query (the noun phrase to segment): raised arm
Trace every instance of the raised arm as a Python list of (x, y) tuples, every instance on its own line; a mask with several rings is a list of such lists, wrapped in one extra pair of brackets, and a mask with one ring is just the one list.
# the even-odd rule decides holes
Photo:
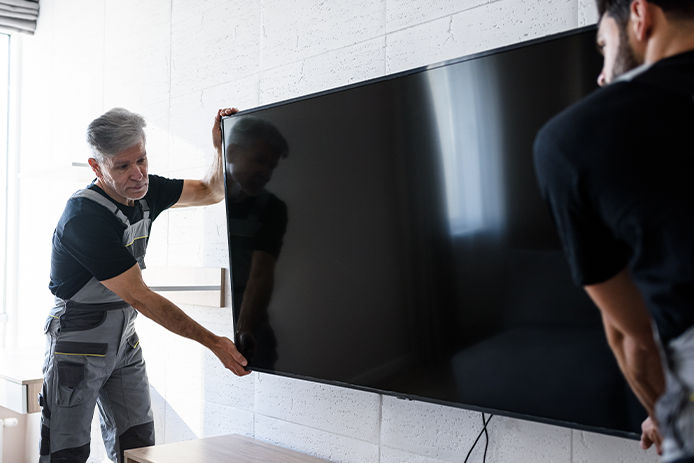
[(244, 369), (248, 362), (237, 349), (232, 341), (228, 338), (216, 335), (194, 321), (172, 302), (149, 289), (143, 281), (139, 266), (136, 264), (128, 270), (117, 276), (100, 282), (141, 313), (172, 332), (196, 341), (211, 350), (227, 368), (237, 375), (242, 376), (250, 372)]
[(234, 114), (239, 111), (235, 108), (226, 108), (218, 110), (214, 120), (212, 131), (212, 139), (215, 150), (215, 154), (213, 161), (207, 174), (202, 180), (196, 180), (188, 179), (184, 180), (183, 189), (178, 202), (172, 207), (201, 206), (214, 204), (224, 199), (224, 176), (221, 134), (221, 123), (222, 117)]

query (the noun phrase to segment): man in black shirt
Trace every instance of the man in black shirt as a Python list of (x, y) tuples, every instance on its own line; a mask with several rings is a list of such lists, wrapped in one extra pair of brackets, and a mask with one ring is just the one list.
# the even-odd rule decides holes
[(148, 382), (134, 322), (137, 313), (141, 313), (173, 332), (197, 341), (212, 351), (236, 375), (245, 375), (247, 362), (228, 338), (215, 335), (194, 321), (174, 304), (150, 290), (142, 280), (141, 271), (145, 266), (144, 258), (152, 222), (165, 208), (213, 204), (224, 198), (220, 123), (223, 116), (233, 114), (236, 109), (222, 109), (217, 114), (212, 129), (213, 141), (217, 154), (207, 176), (201, 180), (172, 180), (148, 174), (143, 117), (123, 109), (114, 108), (93, 121), (88, 128), (88, 141), (94, 154), (88, 161), (97, 178), (93, 183), (70, 198), (53, 235), (50, 284), (56, 303), (49, 315), (45, 329), (49, 340), (44, 367), (44, 382), (40, 398), (42, 409), (40, 461), (83, 462), (89, 457), (91, 420), (96, 404), (100, 411), (104, 441), (110, 458), (121, 463), (124, 449), (154, 445), (154, 432)]
[(598, 82), (606, 86), (554, 118), (537, 134), (535, 160), (540, 186), (553, 215), (576, 282), (582, 284), (601, 311), (608, 341), (626, 378), (650, 416), (643, 424), (642, 446), (646, 448), (655, 443), (665, 462), (694, 462), (694, 280), (694, 196), (690, 187), (694, 171), (694, 144), (691, 137), (694, 120), (694, 0), (598, 0), (600, 23), (598, 45), (605, 55), (605, 65)]

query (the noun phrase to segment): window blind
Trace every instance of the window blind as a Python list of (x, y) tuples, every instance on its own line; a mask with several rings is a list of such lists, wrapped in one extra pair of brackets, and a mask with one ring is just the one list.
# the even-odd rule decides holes
[(0, 29), (13, 32), (21, 32), (33, 34), (36, 28), (37, 20), (39, 12), (39, 0), (0, 0)]

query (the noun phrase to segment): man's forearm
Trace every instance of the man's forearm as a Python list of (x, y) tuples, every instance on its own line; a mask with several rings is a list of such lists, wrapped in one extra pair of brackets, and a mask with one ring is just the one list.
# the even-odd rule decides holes
[(624, 269), (616, 275), (605, 282), (586, 286), (586, 290), (600, 310), (608, 342), (627, 381), (651, 417), (652, 416), (655, 402), (664, 390), (664, 375), (658, 347), (653, 335), (651, 320), (645, 303), (628, 270)]
[(134, 264), (131, 268), (113, 278), (101, 281), (102, 284), (115, 293), (141, 313), (172, 332), (196, 341), (208, 348), (220, 359), (226, 368), (238, 375), (249, 374), (244, 368), (247, 364), (246, 359), (240, 354), (231, 340), (225, 337), (215, 335), (186, 315), (183, 311), (170, 301), (154, 292), (145, 285), (138, 264)]
[(221, 201), (224, 197), (224, 189), (223, 148), (222, 131), (221, 129), (223, 117), (231, 115), (237, 112), (237, 108), (225, 108), (218, 111), (216, 115), (212, 130), (212, 140), (215, 153), (212, 163), (206, 175), (201, 182), (209, 188), (210, 195), (216, 202)]
[(608, 342), (627, 381), (639, 400), (646, 409), (649, 415), (653, 417), (655, 403), (664, 390), (664, 381), (663, 370), (657, 346), (652, 336), (639, 339), (625, 335), (617, 330), (603, 317)]
[(203, 179), (203, 182), (209, 190), (209, 194), (213, 202), (218, 202), (224, 199), (223, 157), (221, 147), (214, 150), (216, 151), (212, 162), (207, 173)]
[(219, 337), (199, 324), (169, 300), (153, 292), (134, 304), (133, 307), (145, 316), (151, 319), (168, 330), (179, 335), (196, 341), (208, 348), (213, 349), (218, 342)]

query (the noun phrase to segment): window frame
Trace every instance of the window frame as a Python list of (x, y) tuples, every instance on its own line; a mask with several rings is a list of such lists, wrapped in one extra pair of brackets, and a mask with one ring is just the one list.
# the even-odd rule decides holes
[(18, 194), (18, 147), (19, 121), (18, 117), (20, 82), (21, 37), (14, 33), (0, 30), (0, 34), (5, 42), (0, 45), (6, 53), (0, 52), (0, 55), (6, 55), (7, 67), (1, 71), (0, 82), (0, 137), (0, 168), (5, 172), (0, 172), (0, 349), (10, 348), (16, 344), (18, 337), (16, 332), (17, 322), (16, 303), (17, 299), (16, 280), (17, 249), (12, 244), (17, 242)]
[(0, 32), (0, 60), (5, 61), (0, 68), (7, 70), (0, 77), (0, 141), (0, 164), (2, 168), (0, 175), (0, 323), (7, 322), (7, 312), (8, 294), (7, 296), (8, 278), (9, 222), (8, 217), (10, 208), (9, 199), (10, 164), (9, 153), (9, 117), (11, 57), (12, 36), (7, 33)]

